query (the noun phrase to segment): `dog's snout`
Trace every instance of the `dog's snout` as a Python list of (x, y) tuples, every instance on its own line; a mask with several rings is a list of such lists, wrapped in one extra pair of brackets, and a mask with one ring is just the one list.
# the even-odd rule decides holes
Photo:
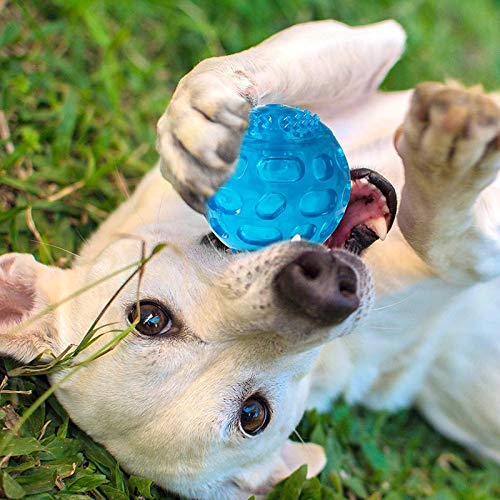
[(330, 252), (307, 251), (285, 266), (276, 277), (276, 289), (281, 298), (296, 309), (298, 313), (332, 324), (339, 324), (357, 309), (360, 304), (358, 293), (358, 280), (355, 272), (350, 265), (343, 262)]

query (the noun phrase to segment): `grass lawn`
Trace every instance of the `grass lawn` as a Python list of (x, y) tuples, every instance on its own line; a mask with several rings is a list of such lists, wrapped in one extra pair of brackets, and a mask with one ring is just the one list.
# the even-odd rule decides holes
[[(12, 251), (33, 253), (41, 262), (67, 266), (82, 243), (113, 208), (121, 202), (155, 161), (155, 125), (180, 77), (198, 61), (208, 56), (238, 51), (295, 22), (332, 17), (354, 25), (393, 17), (402, 23), (409, 34), (407, 53), (383, 85), (388, 89), (409, 88), (421, 80), (455, 78), (469, 84), (480, 82), (488, 89), (500, 88), (500, 5), (497, 0), (462, 2), (455, 0), (342, 0), (178, 0), (94, 1), (90, 0), (0, 1), (0, 254)], [(304, 481), (302, 469), (270, 496), (289, 499), (385, 498), (486, 499), (500, 498), (500, 468), (477, 458), (435, 433), (415, 412), (407, 411), (392, 415), (351, 408), (340, 402), (327, 414), (307, 413), (298, 429), (302, 438), (326, 445), (330, 463), (318, 479)], [(54, 498), (169, 498), (144, 478), (127, 477), (111, 456), (71, 424), (57, 401), (52, 397), (37, 409), (7, 447), (3, 446), (6, 434), (48, 385), (43, 377), (11, 377), (0, 392), (0, 415), (4, 428), (0, 442), (6, 456), (0, 461), (0, 497), (45, 499)], [(10, 360), (0, 361), (2, 373), (15, 366)], [(33, 391), (31, 395), (4, 392), (9, 391)]]

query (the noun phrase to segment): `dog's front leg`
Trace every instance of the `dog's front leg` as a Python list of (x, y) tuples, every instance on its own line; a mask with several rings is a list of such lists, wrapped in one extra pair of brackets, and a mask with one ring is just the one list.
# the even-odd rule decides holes
[(400, 26), (392, 21), (354, 28), (332, 21), (323, 21), (294, 26), (275, 35), (259, 45), (241, 53), (203, 61), (181, 80), (168, 108), (158, 123), (158, 150), (160, 154), (162, 172), (190, 206), (204, 214), (206, 201), (232, 173), (251, 109), (254, 105), (274, 102), (291, 105), (302, 105), (316, 111), (326, 102), (330, 110), (343, 107), (374, 91), (387, 72), (399, 57), (403, 49), (405, 35)]
[(460, 283), (491, 279), (500, 274), (500, 186), (494, 182), (500, 168), (500, 109), (493, 99), (476, 89), (467, 90), (437, 83), (426, 83), (416, 87), (411, 105), (403, 126), (396, 134), (395, 143), (405, 166), (405, 181), (398, 220), (401, 230), (416, 252), (441, 276), (448, 280)]

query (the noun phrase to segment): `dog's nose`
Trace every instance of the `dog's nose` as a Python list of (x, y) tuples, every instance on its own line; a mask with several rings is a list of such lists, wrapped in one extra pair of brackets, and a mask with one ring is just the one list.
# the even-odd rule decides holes
[(307, 251), (285, 266), (276, 277), (276, 288), (281, 297), (292, 306), (301, 314), (323, 321), (329, 324), (339, 324), (357, 309), (360, 303), (357, 293), (358, 282), (356, 273), (349, 265), (341, 261), (330, 252), (316, 251)]

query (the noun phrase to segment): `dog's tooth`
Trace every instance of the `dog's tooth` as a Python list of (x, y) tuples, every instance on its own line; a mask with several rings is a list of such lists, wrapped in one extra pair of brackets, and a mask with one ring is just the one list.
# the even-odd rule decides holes
[(301, 237), (299, 234), (295, 234), (291, 239), (291, 241), (301, 241), (302, 238)]
[(374, 231), (381, 240), (385, 240), (388, 232), (387, 223), (384, 216), (382, 216), (375, 219), (371, 219), (366, 222), (366, 226)]
[(363, 178), (359, 179), (358, 178), (358, 182), (363, 185), (368, 185), (370, 184), (368, 180), (369, 179)]
[(390, 213), (390, 210), (388, 206), (386, 205), (388, 204), (385, 204), (382, 209), (384, 214), (386, 214)]

